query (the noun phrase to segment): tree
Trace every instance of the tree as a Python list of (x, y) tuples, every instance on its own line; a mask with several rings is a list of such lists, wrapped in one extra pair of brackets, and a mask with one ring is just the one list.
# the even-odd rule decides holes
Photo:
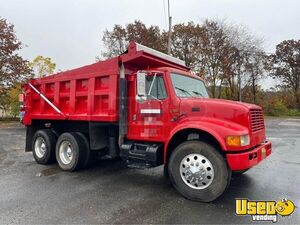
[(9, 96), (7, 90), (0, 89), (0, 111), (1, 109), (4, 113), (4, 115), (7, 114), (7, 113), (9, 109), (10, 103), (9, 99), (10, 101)]
[[(248, 30), (240, 26), (227, 24), (225, 21), (211, 20), (207, 20), (200, 24), (196, 24), (192, 22), (177, 24), (173, 26), (172, 31), (171, 54), (175, 57), (179, 58), (185, 61), (187, 66), (191, 68), (193, 72), (206, 79), (213, 98), (226, 98), (236, 100), (241, 99), (241, 93), (243, 88), (248, 88), (251, 83), (252, 89), (253, 101), (256, 101), (256, 92), (258, 81), (261, 79), (263, 71), (258, 57), (263, 51), (261, 47), (261, 41), (256, 37), (248, 32)], [(163, 52), (167, 52), (167, 42), (168, 32), (165, 31), (161, 32), (159, 28), (155, 26), (145, 27), (147, 26), (138, 20), (133, 23), (129, 24), (125, 27), (119, 25), (115, 25), (113, 31), (104, 31), (103, 42), (107, 49), (103, 56), (111, 57), (122, 53), (126, 50), (126, 46), (130, 40), (132, 40)]]
[[(184, 23), (180, 24), (177, 24), (173, 26), (171, 39), (171, 52), (173, 56), (181, 59), (185, 61), (186, 65), (196, 71), (197, 69), (197, 44), (198, 43), (202, 33), (202, 29), (200, 25), (196, 25), (192, 22), (188, 22), (186, 26)], [(165, 32), (164, 35), (167, 36), (169, 32)]]
[(106, 51), (102, 52), (102, 56), (105, 58), (109, 58), (115, 56), (116, 56), (126, 51), (127, 45), (127, 36), (126, 29), (124, 28), (120, 25), (115, 25), (112, 31), (110, 31), (106, 29), (104, 32), (102, 40), (104, 45), (106, 49)]
[(197, 63), (205, 78), (208, 82), (210, 87), (213, 98), (217, 97), (217, 86), (221, 87), (223, 83), (224, 77), (222, 71), (222, 62), (225, 55), (229, 48), (228, 42), (227, 40), (227, 36), (223, 27), (222, 23), (216, 21), (212, 21), (206, 20), (202, 26), (203, 31), (200, 38), (196, 44), (197, 58)]
[(136, 43), (142, 44), (159, 51), (165, 52), (167, 51), (166, 42), (163, 38), (162, 34), (158, 26), (152, 26), (148, 27), (140, 21), (137, 20), (132, 23), (128, 24), (124, 27), (120, 25), (114, 25), (113, 31), (105, 30), (102, 39), (104, 47), (105, 45), (105, 50), (102, 54), (102, 57), (107, 58), (116, 56), (125, 52), (127, 49), (128, 42), (133, 41), (138, 42)]
[(5, 111), (7, 110), (9, 106), (8, 101), (9, 103), (7, 91), (16, 83), (20, 83), (29, 78), (31, 74), (31, 70), (28, 64), (28, 61), (24, 60), (17, 52), (22, 48), (22, 44), (17, 38), (15, 34), (14, 25), (8, 23), (6, 19), (0, 17), (0, 100), (1, 98), (0, 104), (0, 108)]
[(281, 86), (285, 86), (289, 87), (295, 99), (298, 109), (300, 109), (300, 40), (285, 40), (276, 46), (276, 50), (275, 54), (271, 55), (272, 66), (271, 68), (271, 76), (274, 78), (279, 78), (282, 82)]
[[(227, 37), (226, 42), (227, 42), (227, 46), (226, 50), (223, 55), (222, 60), (222, 70), (225, 82), (228, 86), (226, 93), (226, 97), (230, 99), (242, 101), (243, 91), (251, 90), (250, 94), (253, 97), (249, 99), (252, 103), (256, 101), (256, 96), (259, 82), (263, 76), (264, 72), (264, 66), (265, 56), (262, 45), (263, 44), (263, 40), (249, 32), (249, 30), (243, 26), (234, 24), (230, 24), (223, 22), (223, 26), (224, 32)], [(250, 86), (252, 88), (247, 88)]]
[(253, 103), (257, 103), (257, 93), (259, 86), (259, 80), (263, 77), (263, 73), (264, 75), (266, 69), (266, 65), (268, 58), (264, 52), (260, 50), (257, 50), (257, 51), (250, 52), (252, 53), (247, 57), (245, 64), (245, 69), (248, 74), (248, 82), (247, 87), (248, 85), (251, 87), (252, 101)]
[(39, 78), (44, 77), (47, 75), (53, 74), (56, 67), (56, 64), (52, 62), (51, 58), (48, 57), (38, 56), (30, 63), (30, 67), (32, 68), (33, 72), (35, 78)]
[(130, 41), (134, 41), (140, 44), (144, 45), (162, 52), (167, 52), (166, 43), (164, 43), (162, 38), (162, 34), (159, 27), (158, 26), (154, 26), (152, 25), (148, 27), (140, 21), (135, 20), (134, 23), (131, 23), (126, 26), (126, 30), (127, 36), (126, 40), (129, 42)]
[(11, 117), (12, 115), (15, 119), (19, 114), (20, 108), (19, 98), (19, 94), (22, 93), (22, 89), (21, 84), (16, 84), (8, 90), (8, 95), (10, 111)]

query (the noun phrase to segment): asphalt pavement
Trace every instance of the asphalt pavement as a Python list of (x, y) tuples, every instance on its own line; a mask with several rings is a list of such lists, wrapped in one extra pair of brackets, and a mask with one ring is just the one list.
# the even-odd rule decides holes
[(61, 171), (56, 164), (45, 166), (36, 164), (31, 153), (24, 153), (25, 135), (25, 130), (22, 126), (15, 124), (6, 124), (0, 123), (0, 224), (12, 223), (25, 224), (97, 224), (102, 223), (167, 224), (202, 224), (251, 223), (251, 216), (235, 216), (235, 198), (247, 198), (251, 200), (279, 200), (283, 198), (287, 198), (293, 201), (297, 207), (294, 213), (288, 217), (279, 217), (278, 224), (300, 224), (300, 119), (267, 119), (266, 122), (268, 139), (273, 142), (273, 154), (262, 163), (253, 168), (243, 175), (233, 178), (230, 187), (222, 197), (211, 203), (202, 203), (186, 200), (173, 189), (168, 180), (163, 177), (163, 167), (143, 170), (130, 169), (121, 161), (101, 160), (89, 169), (72, 173)]

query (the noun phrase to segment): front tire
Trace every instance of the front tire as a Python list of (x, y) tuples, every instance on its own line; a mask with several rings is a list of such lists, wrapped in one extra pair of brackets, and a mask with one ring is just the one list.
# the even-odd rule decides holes
[(230, 176), (231, 172), (226, 163), (223, 157), (216, 148), (207, 143), (200, 141), (188, 141), (179, 145), (172, 154), (169, 161), (168, 168), (170, 179), (175, 189), (185, 197), (191, 200), (206, 202), (210, 202), (218, 198), (227, 188), (230, 182)]
[(59, 166), (62, 170), (69, 171), (75, 171), (80, 169), (84, 167), (87, 162), (88, 152), (88, 148), (87, 143), (83, 136), (77, 133), (64, 133), (62, 134), (61, 134), (57, 142), (56, 147), (56, 158)]
[(34, 134), (33, 139), (32, 146), (32, 150), (35, 161), (39, 164), (45, 165), (53, 163), (55, 160), (55, 149), (56, 139), (57, 139), (54, 133), (50, 130), (44, 129), (46, 130), (39, 130)]
[(232, 175), (236, 177), (241, 175), (247, 172), (249, 169), (244, 169), (246, 170), (232, 171)]

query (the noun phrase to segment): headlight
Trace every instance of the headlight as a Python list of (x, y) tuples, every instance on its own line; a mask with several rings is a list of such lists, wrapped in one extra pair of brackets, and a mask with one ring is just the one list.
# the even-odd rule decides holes
[(236, 147), (249, 145), (250, 143), (250, 139), (249, 135), (243, 135), (241, 136), (227, 136), (226, 139), (226, 143), (228, 146), (232, 146)]

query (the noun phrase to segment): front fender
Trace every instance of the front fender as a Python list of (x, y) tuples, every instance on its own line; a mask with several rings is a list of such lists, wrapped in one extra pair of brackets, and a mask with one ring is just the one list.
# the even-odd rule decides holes
[(170, 142), (174, 136), (175, 135), (179, 132), (188, 129), (195, 129), (209, 133), (211, 135), (217, 140), (221, 147), (223, 151), (234, 150), (242, 150), (247, 148), (249, 146), (240, 147), (236, 149), (232, 147), (229, 149), (225, 142), (225, 140), (226, 136), (231, 135), (244, 135), (249, 133), (249, 129), (245, 127), (238, 124), (227, 121), (214, 118), (202, 118), (198, 120), (188, 120), (190, 119), (182, 120), (180, 121), (177, 126), (174, 127), (170, 133), (170, 135), (165, 146), (165, 154), (166, 152)]

